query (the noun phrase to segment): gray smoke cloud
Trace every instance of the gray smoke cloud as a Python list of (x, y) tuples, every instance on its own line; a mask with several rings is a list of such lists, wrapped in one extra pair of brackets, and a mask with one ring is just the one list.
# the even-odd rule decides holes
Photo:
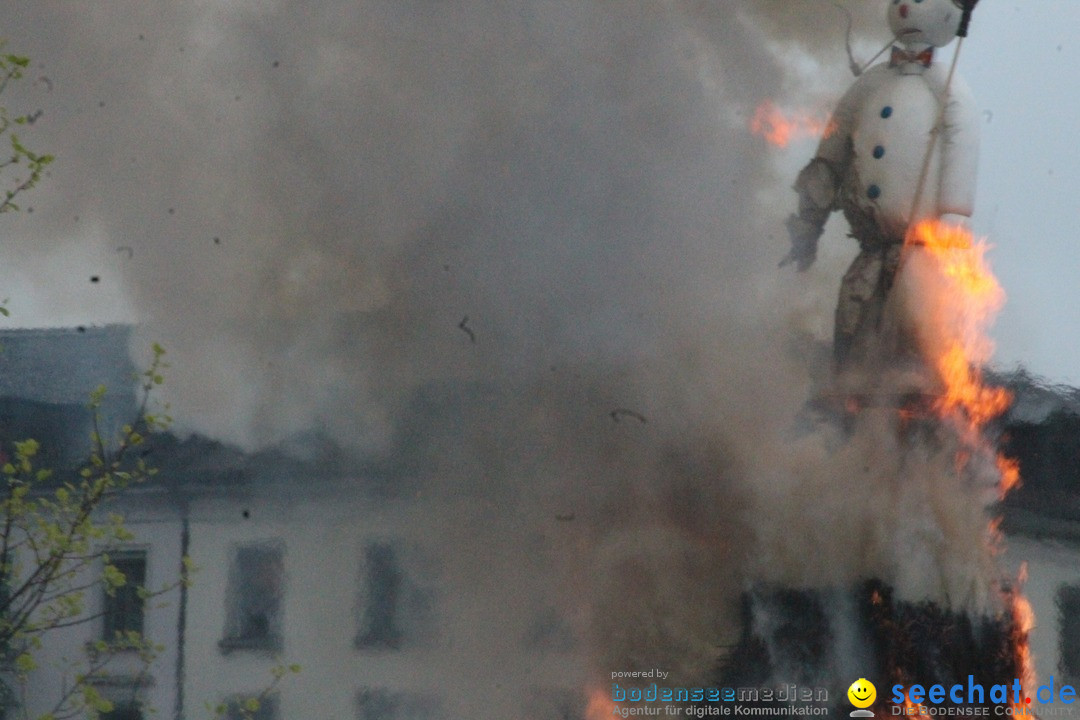
[[(753, 566), (800, 566), (773, 535), (799, 516), (787, 489), (835, 481), (823, 458), (811, 484), (791, 468), (805, 448), (788, 449), (792, 419), (810, 391), (816, 348), (829, 331), (836, 284), (848, 249), (832, 228), (818, 270), (798, 279), (775, 268), (787, 245), (781, 222), (794, 205), (789, 168), (746, 125), (764, 99), (831, 102), (850, 81), (844, 49), (845, 16), (829, 2), (510, 1), (186, 2), (35, 3), (23, 0), (0, 11), (11, 47), (39, 63), (11, 101), (44, 112), (32, 129), (35, 141), (59, 157), (49, 180), (8, 228), (15, 299), (22, 287), (35, 299), (28, 317), (67, 317), (101, 306), (140, 322), (136, 351), (157, 340), (169, 350), (167, 394), (180, 427), (256, 449), (315, 429), (368, 456), (425, 453), (438, 497), (476, 496), (513, 520), (492, 521), (476, 533), (513, 546), (527, 532), (551, 555), (584, 558), (580, 563), (551, 565), (556, 587), (591, 587), (590, 644), (594, 667), (604, 671), (648, 663), (701, 679), (734, 628), (733, 608)], [(866, 60), (884, 39), (883, 6), (849, 0), (856, 52)], [(518, 591), (576, 612), (582, 597), (524, 577)], [(43, 293), (25, 278), (59, 263), (71, 289)], [(626, 634), (627, 627), (655, 627), (645, 636)], [(111, 301), (94, 294), (115, 286)], [(551, 529), (554, 516), (575, 518)]]
[[(436, 10), (422, 4), (363, 2), (324, 5), (317, 14), (295, 3), (174, 3), (163, 9), (134, 2), (44, 11), (17, 4), (7, 12), (8, 32), (42, 65), (24, 100), (45, 110), (36, 137), (60, 158), (31, 218), (19, 219), (19, 247), (59, 253), (72, 239), (99, 244), (112, 254), (101, 277), (119, 284), (147, 337), (164, 342), (175, 360), (169, 381), (175, 413), (184, 425), (253, 448), (316, 425), (348, 443), (377, 447), (392, 433), (400, 399), (426, 380), (451, 378), (530, 382), (582, 361), (618, 368), (641, 367), (637, 359), (700, 351), (703, 337), (718, 336), (732, 349), (732, 325), (756, 334), (768, 299), (749, 296), (784, 243), (757, 212), (760, 189), (785, 185), (744, 125), (756, 102), (783, 94), (786, 74), (765, 41), (836, 53), (842, 40), (843, 18), (829, 3), (595, 3), (554, 5), (459, 3)], [(94, 302), (84, 279), (74, 276), (71, 306)]]

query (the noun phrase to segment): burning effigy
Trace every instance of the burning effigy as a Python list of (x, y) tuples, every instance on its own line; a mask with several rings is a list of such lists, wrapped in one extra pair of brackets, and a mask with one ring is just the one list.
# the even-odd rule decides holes
[[(970, 676), (988, 684), (1032, 684), (1026, 637), (1032, 620), (1018, 583), (1004, 580), (994, 558), (999, 540), (990, 508), (1019, 480), (1017, 465), (997, 452), (989, 425), (1009, 407), (1009, 393), (984, 382), (982, 371), (993, 351), (986, 329), (1005, 298), (985, 259), (986, 245), (970, 232), (978, 142), (976, 104), (956, 72), (959, 46), (949, 63), (937, 61), (935, 51), (966, 35), (975, 1), (891, 0), (886, 7), (892, 36), (889, 59), (858, 74), (822, 130), (816, 154), (797, 176), (798, 211), (786, 221), (793, 247), (783, 262), (804, 271), (815, 262), (818, 240), (831, 213), (841, 210), (860, 249), (842, 280), (835, 316), (831, 376), (807, 405), (819, 421), (803, 434), (816, 471), (792, 467), (804, 477), (803, 498), (835, 507), (836, 524), (856, 527), (821, 528), (822, 535), (847, 536), (819, 558), (814, 535), (764, 537), (770, 558), (791, 557), (783, 574), (760, 568), (760, 582), (742, 598), (742, 635), (721, 661), (718, 685), (767, 687), (786, 682), (834, 687), (838, 702), (849, 682), (863, 676), (899, 686), (947, 684)], [(820, 469), (866, 479), (861, 497), (836, 497)], [(915, 704), (880, 693), (865, 715), (922, 714)], [(798, 513), (797, 500), (780, 512)], [(754, 119), (767, 126), (768, 114)]]
[[(970, 91), (952, 68), (934, 60), (934, 50), (949, 45), (960, 28), (963, 13), (951, 0), (888, 3), (888, 23), (897, 43), (891, 47), (890, 59), (863, 72), (840, 100), (814, 157), (799, 174), (794, 186), (799, 196), (799, 210), (786, 221), (793, 247), (784, 262), (794, 262), (804, 271), (815, 261), (818, 239), (831, 212), (841, 209), (861, 250), (843, 277), (834, 332), (834, 360), (839, 370), (866, 363), (879, 346), (886, 306), (908, 237), (919, 220), (931, 219), (965, 229), (974, 208), (975, 180), (978, 146), (978, 112)], [(895, 355), (896, 346), (883, 349)]]

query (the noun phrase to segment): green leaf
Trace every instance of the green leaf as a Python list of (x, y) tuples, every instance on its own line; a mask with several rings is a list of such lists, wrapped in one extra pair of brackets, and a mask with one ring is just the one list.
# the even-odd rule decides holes
[(15, 666), (18, 673), (23, 674), (28, 673), (36, 669), (37, 665), (33, 657), (28, 653), (24, 652), (17, 656), (15, 660)]

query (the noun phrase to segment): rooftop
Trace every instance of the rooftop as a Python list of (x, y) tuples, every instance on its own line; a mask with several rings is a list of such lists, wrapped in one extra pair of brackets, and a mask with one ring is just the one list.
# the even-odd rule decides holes
[(0, 398), (16, 398), (55, 405), (86, 405), (93, 390), (103, 384), (114, 396), (134, 393), (136, 369), (128, 354), (128, 343), (132, 329), (130, 325), (114, 325), (66, 328), (0, 329)]

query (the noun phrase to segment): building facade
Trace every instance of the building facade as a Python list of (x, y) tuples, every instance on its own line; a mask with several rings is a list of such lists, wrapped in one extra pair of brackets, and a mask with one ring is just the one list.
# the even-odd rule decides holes
[[(48, 711), (76, 675), (94, 667), (88, 682), (114, 705), (107, 720), (211, 718), (222, 704), (227, 718), (239, 718), (243, 700), (263, 695), (256, 719), (433, 720), (437, 718), (516, 718), (542, 720), (581, 717), (584, 700), (578, 685), (583, 672), (572, 611), (541, 600), (552, 550), (541, 533), (501, 549), (490, 542), (502, 509), (488, 502), (440, 491), (435, 478), (385, 479), (349, 468), (315, 447), (303, 460), (281, 450), (250, 454), (196, 436), (184, 440), (165, 434), (152, 438), (140, 451), (159, 474), (126, 490), (104, 511), (121, 513), (133, 538), (107, 549), (109, 559), (129, 580), (113, 594), (96, 585), (86, 592), (85, 622), (49, 632), (23, 696), (7, 699), (34, 715)], [(23, 356), (39, 352), (48, 377), (67, 376), (64, 393), (42, 398), (16, 384), (6, 401), (12, 439), (34, 430), (69, 447), (86, 447), (85, 402), (92, 389), (103, 382), (119, 389), (105, 412), (115, 428), (136, 405), (123, 391), (133, 386), (134, 369), (127, 360), (126, 328), (14, 332)], [(160, 650), (149, 665), (133, 650), (100, 648), (125, 631), (140, 632)], [(27, 394), (40, 405), (37, 425), (19, 424)], [(93, 377), (92, 367), (123, 369), (106, 378)], [(76, 378), (75, 359), (86, 366), (85, 377)], [(152, 594), (144, 602), (139, 585)]]
[[(159, 435), (147, 442), (144, 457), (161, 471), (152, 480), (126, 490), (108, 510), (123, 514), (133, 538), (106, 551), (130, 582), (110, 595), (97, 585), (87, 591), (86, 622), (49, 633), (24, 695), (0, 691), (0, 705), (45, 713), (79, 673), (108, 658), (90, 677), (91, 685), (114, 705), (106, 720), (209, 719), (222, 704), (227, 718), (239, 718), (242, 700), (264, 694), (256, 720), (505, 720), (566, 720), (584, 717), (586, 664), (582, 644), (585, 600), (574, 596), (574, 582), (559, 576), (557, 558), (573, 551), (568, 517), (531, 518), (487, 495), (464, 494), (441, 486), (438, 474), (417, 466), (356, 468), (314, 437), (303, 443), (302, 451), (270, 450), (249, 455), (205, 438)], [(1020, 413), (1006, 421), (1011, 453), (1019, 457), (1028, 485), (1006, 505), (1007, 563), (1014, 574), (1027, 563), (1026, 593), (1037, 619), (1030, 640), (1040, 682), (1080, 684), (1080, 503), (1073, 500), (1080, 473), (1064, 439), (1080, 436), (1080, 416), (1043, 393), (1037, 399), (1018, 391)], [(135, 370), (128, 359), (126, 327), (0, 333), (8, 370), (0, 374), (0, 437), (5, 443), (32, 435), (65, 450), (46, 458), (61, 466), (75, 461), (91, 430), (85, 400), (100, 383), (116, 389), (102, 409), (107, 427), (115, 428), (137, 409), (130, 391)], [(161, 648), (150, 665), (129, 649), (101, 654), (100, 645), (127, 631), (138, 632)], [(275, 682), (275, 672), (294, 665), (301, 669)], [(9, 670), (0, 674), (10, 690), (19, 690)], [(139, 584), (154, 594), (144, 602)]]

